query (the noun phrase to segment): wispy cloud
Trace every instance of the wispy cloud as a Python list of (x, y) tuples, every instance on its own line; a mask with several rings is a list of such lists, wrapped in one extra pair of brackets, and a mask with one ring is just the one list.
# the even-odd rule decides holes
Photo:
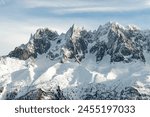
[(68, 13), (91, 12), (120, 12), (129, 11), (138, 10), (148, 8), (150, 7), (148, 5), (150, 1), (148, 0), (56, 0), (52, 1), (46, 0), (38, 1), (40, 0), (24, 0), (24, 2), (26, 5), (26, 7), (32, 8), (43, 7), (50, 8), (51, 12), (62, 14)]
[(150, 0), (147, 0), (145, 3), (145, 5), (150, 7)]

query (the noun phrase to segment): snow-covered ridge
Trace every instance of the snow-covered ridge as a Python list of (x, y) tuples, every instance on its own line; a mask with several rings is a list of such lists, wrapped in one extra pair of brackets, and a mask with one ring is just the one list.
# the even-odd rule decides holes
[(79, 28), (73, 25), (66, 33), (60, 35), (56, 32), (48, 29), (38, 29), (35, 34), (31, 35), (29, 42), (20, 46), (15, 48), (15, 50), (9, 53), (8, 56), (2, 57), (0, 59), (0, 99), (149, 99), (150, 87), (150, 61), (149, 63), (150, 55), (150, 31), (143, 31), (135, 26), (124, 27), (118, 23), (114, 22), (109, 22), (104, 25), (100, 25), (96, 31), (88, 31), (83, 28)]

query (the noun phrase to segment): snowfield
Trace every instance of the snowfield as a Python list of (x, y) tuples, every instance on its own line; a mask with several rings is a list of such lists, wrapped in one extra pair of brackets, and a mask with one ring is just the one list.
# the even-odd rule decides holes
[(31, 60), (25, 61), (20, 60), (13, 58), (8, 58), (1, 60), (0, 69), (0, 87), (4, 87), (4, 91), (0, 94), (0, 99), (5, 99), (7, 93), (10, 92), (15, 91), (19, 92), (16, 97), (16, 98), (24, 95), (30, 90), (36, 88), (40, 88), (45, 91), (47, 91), (50, 89), (55, 89), (58, 85), (63, 90), (64, 88), (64, 94), (68, 95), (68, 93), (71, 95), (72, 99), (80, 99), (80, 90), (79, 92), (77, 88), (75, 93), (71, 94), (72, 92), (72, 88), (77, 86), (81, 86), (83, 88), (87, 87), (87, 84), (96, 84), (98, 83), (103, 84), (107, 87), (104, 88), (112, 89), (117, 87), (117, 91), (121, 91), (122, 90), (126, 87), (132, 87), (130, 86), (137, 88), (140, 92), (148, 94), (150, 93), (150, 65), (148, 64), (137, 61), (130, 63), (110, 63), (106, 62), (111, 57), (107, 56), (98, 64), (94, 62), (90, 55), (87, 55), (83, 62), (80, 64), (76, 62), (68, 61), (65, 63), (61, 63), (57, 61), (52, 61), (47, 58), (45, 58), (45, 55), (41, 55), (35, 60), (29, 59)]

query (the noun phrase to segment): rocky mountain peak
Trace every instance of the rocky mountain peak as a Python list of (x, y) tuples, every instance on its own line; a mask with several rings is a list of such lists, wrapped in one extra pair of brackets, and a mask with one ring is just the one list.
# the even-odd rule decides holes
[(58, 37), (59, 36), (57, 32), (55, 31), (50, 30), (47, 28), (43, 28), (45, 29), (38, 29), (34, 35), (31, 34), (31, 36), (29, 42), (26, 44), (24, 44), (18, 47), (16, 47), (14, 51), (10, 52), (8, 56), (18, 58), (24, 60), (29, 59), (27, 58), (33, 57), (35, 58), (39, 55), (37, 54), (42, 54), (47, 52), (50, 48), (51, 46), (51, 42), (56, 40)]
[(70, 28), (67, 32), (66, 35), (66, 39), (69, 40), (71, 40), (74, 44), (78, 38), (79, 39), (82, 29), (79, 27), (77, 27), (74, 23), (71, 28), (70, 26)]
[(64, 34), (60, 35), (56, 32), (48, 29), (49, 28), (39, 29), (37, 30), (35, 34), (31, 35), (29, 42), (18, 47), (13, 51), (9, 53), (8, 57), (14, 57), (25, 60), (31, 57), (35, 58), (39, 55), (41, 55), (45, 53), (48, 54), (49, 58), (53, 59), (58, 58), (62, 59), (64, 61), (71, 59), (73, 59), (79, 63), (80, 63), (82, 59), (84, 59), (87, 53), (92, 54), (94, 54), (96, 58), (96, 61), (99, 62), (105, 57), (103, 56), (109, 55), (110, 57), (110, 62), (131, 62), (135, 60), (140, 60), (144, 62), (145, 62), (145, 58), (143, 52), (145, 50), (149, 50), (150, 47), (148, 34), (146, 32), (144, 33), (136, 28), (135, 26), (130, 26), (130, 29), (124, 28), (123, 26), (116, 22), (109, 22), (103, 25), (100, 25), (96, 32), (94, 30), (93, 32), (85, 30), (85, 29), (77, 27), (76, 25), (72, 25), (68, 31)]
[(34, 39), (43, 39), (54, 40), (58, 37), (58, 33), (55, 31), (50, 30), (47, 28), (43, 28), (45, 29), (38, 29), (34, 35), (33, 36)]
[(114, 29), (125, 29), (124, 26), (123, 26), (117, 22), (109, 22), (105, 24), (102, 26), (109, 29), (109, 28)]

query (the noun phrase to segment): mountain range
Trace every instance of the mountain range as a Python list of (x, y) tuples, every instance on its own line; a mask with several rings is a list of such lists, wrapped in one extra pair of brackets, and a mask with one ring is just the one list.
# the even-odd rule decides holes
[(91, 31), (72, 25), (69, 30), (65, 33), (60, 34), (47, 28), (42, 29), (38, 29), (35, 34), (31, 34), (28, 44), (23, 44), (17, 47), (5, 56), (0, 57), (0, 99), (9, 100), (36, 100), (40, 99), (61, 100), (124, 100), (145, 100), (150, 99), (150, 30), (143, 30), (134, 25), (129, 25), (125, 27), (116, 22), (110, 22), (99, 26), (97, 30)]

